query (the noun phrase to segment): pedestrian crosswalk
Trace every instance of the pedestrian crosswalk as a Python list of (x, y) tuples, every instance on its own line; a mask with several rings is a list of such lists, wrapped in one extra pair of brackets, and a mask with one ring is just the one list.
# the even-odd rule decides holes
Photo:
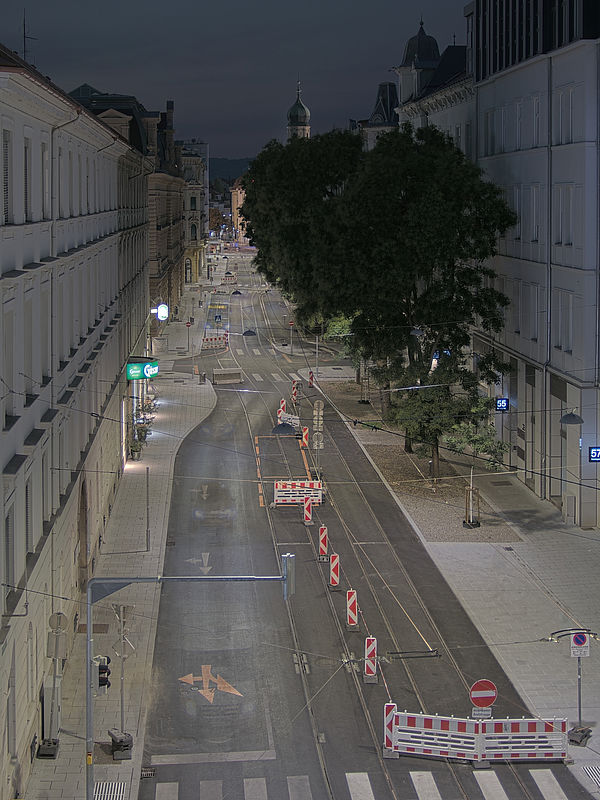
[[(260, 777), (220, 780), (194, 781), (194, 800), (223, 800), (234, 797), (244, 800), (318, 800), (318, 795), (314, 794), (309, 775), (286, 777), (287, 795), (281, 781), (276, 783), (275, 779)], [(443, 800), (443, 779), (447, 776), (442, 772), (437, 774), (424, 770), (414, 770), (409, 772), (410, 783), (403, 782), (403, 800)], [(509, 795), (503, 787), (499, 773), (493, 769), (472, 771), (476, 788), (469, 792), (469, 798), (480, 800), (509, 800)], [(551, 769), (539, 768), (527, 770), (537, 787), (542, 800), (569, 800)], [(368, 772), (347, 772), (345, 775), (349, 800), (376, 800), (372, 782)], [(169, 781), (156, 783), (155, 800), (186, 800), (190, 797), (177, 781)]]

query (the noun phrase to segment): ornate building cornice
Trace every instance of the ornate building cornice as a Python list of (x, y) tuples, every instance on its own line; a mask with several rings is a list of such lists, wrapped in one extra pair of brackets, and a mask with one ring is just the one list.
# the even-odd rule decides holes
[(472, 78), (466, 78), (461, 81), (441, 89), (436, 92), (417, 100), (411, 101), (401, 106), (396, 110), (411, 119), (420, 116), (427, 115), (441, 111), (469, 101), (475, 97), (475, 90), (473, 84)]

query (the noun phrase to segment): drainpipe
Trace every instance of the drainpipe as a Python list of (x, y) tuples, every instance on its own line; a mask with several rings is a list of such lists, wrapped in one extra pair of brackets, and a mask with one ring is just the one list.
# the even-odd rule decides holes
[(549, 412), (548, 375), (548, 368), (551, 358), (552, 288), (552, 270), (551, 266), (552, 250), (552, 212), (553, 190), (552, 182), (553, 178), (552, 159), (552, 127), (553, 107), (552, 84), (552, 59), (550, 55), (547, 60), (547, 193), (546, 244), (546, 280), (547, 292), (546, 303), (547, 307), (546, 356), (543, 368), (543, 393), (542, 406), (544, 410), (542, 414), (541, 437), (541, 470), (542, 474), (541, 499), (547, 499), (547, 487), (548, 427), (547, 416)]

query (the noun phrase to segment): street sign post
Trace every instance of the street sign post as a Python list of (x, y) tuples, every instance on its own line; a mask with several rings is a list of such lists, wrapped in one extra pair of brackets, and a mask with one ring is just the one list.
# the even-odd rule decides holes
[(491, 707), (497, 698), (498, 692), (496, 685), (491, 680), (485, 679), (478, 679), (471, 687), (469, 693), (470, 698), (473, 705), (478, 708), (484, 708)]

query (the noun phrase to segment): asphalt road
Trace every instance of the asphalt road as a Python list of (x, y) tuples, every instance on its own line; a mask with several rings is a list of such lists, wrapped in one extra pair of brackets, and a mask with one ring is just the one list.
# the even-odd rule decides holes
[[(280, 576), (280, 554), (295, 553), (297, 594), (284, 603), (281, 582), (173, 582), (163, 587), (154, 659), (144, 761), (155, 768), (155, 777), (141, 782), (140, 800), (224, 800), (328, 800), (441, 800), (577, 800), (588, 796), (562, 764), (495, 764), (483, 780), (468, 763), (412, 757), (382, 759), (383, 706), (391, 697), (400, 710), (464, 717), (470, 715), (469, 685), (482, 676), (492, 679), (500, 690), (493, 716), (521, 717), (527, 710), (343, 422), (326, 402), (323, 449), (320, 454), (327, 490), (325, 503), (313, 509), (313, 526), (304, 526), (299, 507), (270, 509), (274, 480), (309, 478), (315, 452), (302, 450), (296, 437), (273, 434), (280, 397), (290, 402), (291, 376), (313, 364), (314, 352), (296, 338), (289, 354), (289, 311), (275, 292), (264, 293), (257, 276), (240, 271), (238, 293), (207, 295), (201, 321), (208, 334), (228, 329), (230, 349), (176, 362), (173, 370), (191, 371), (196, 363), (210, 376), (213, 368), (242, 367), (244, 384), (219, 387), (217, 409), (183, 442), (176, 461), (164, 571), (166, 575)], [(331, 544), (341, 558), (340, 592), (328, 588), (329, 565), (317, 562), (318, 526), (327, 525)], [(378, 684), (362, 683), (362, 660), (365, 635), (377, 637), (379, 656), (385, 656)], [(322, 396), (304, 384), (297, 410), (303, 424), (311, 426), (314, 401)], [(357, 590), (360, 630), (347, 630), (345, 589)]]

